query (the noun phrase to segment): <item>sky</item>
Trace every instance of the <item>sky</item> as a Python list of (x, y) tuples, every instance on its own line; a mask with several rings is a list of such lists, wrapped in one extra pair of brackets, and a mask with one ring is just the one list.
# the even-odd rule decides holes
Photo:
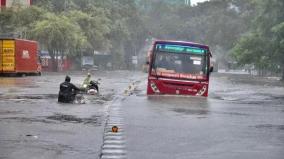
[(209, 1), (207, 0), (191, 0), (191, 4), (194, 5), (195, 5), (199, 2)]

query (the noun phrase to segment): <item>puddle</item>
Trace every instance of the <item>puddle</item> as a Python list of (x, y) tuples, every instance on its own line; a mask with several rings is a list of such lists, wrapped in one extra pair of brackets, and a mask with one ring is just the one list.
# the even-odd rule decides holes
[(209, 112), (208, 110), (200, 109), (187, 109), (179, 108), (175, 108), (171, 110), (178, 113), (180, 113), (188, 115), (201, 115), (208, 114)]
[(143, 90), (139, 89), (134, 89), (133, 92), (136, 96), (146, 96), (146, 94)]
[(5, 115), (18, 114), (22, 113), (22, 111), (0, 111), (0, 115)]
[[(0, 94), (0, 101), (11, 101), (17, 103), (25, 103), (30, 102), (30, 103), (35, 101), (36, 100), (40, 100), (47, 99), (56, 100), (57, 102), (58, 94), (26, 94), (20, 95), (8, 94)], [(114, 94), (113, 93), (109, 94), (96, 96), (88, 95), (83, 95), (84, 97), (88, 102), (89, 103), (93, 104), (97, 104), (102, 105), (109, 101), (112, 101), (113, 99)]]
[(248, 116), (250, 115), (245, 113), (231, 112), (222, 112), (216, 111), (212, 111), (212, 114), (221, 114), (225, 115), (238, 116)]
[(89, 124), (97, 126), (101, 126), (102, 122), (101, 116), (95, 115), (88, 118), (80, 118), (73, 115), (57, 114), (53, 114), (55, 115), (44, 117), (37, 117), (33, 118), (23, 117), (14, 117), (0, 118), (0, 121), (15, 121), (27, 123), (36, 123), (40, 122), (41, 123), (54, 124), (58, 124), (58, 121), (65, 123), (78, 123)]
[(258, 128), (271, 129), (275, 129), (284, 130), (284, 125), (279, 125), (265, 124), (260, 124), (262, 125), (257, 125), (253, 127)]
[(138, 80), (134, 82), (135, 85), (139, 85), (137, 84), (141, 83), (141, 80)]
[(77, 123), (90, 124), (94, 125), (101, 126), (102, 122), (101, 121), (101, 116), (95, 116), (97, 115), (92, 116), (89, 118), (80, 118), (73, 115), (58, 114), (54, 114), (54, 115), (46, 117), (46, 119), (58, 121), (62, 122), (73, 123)]
[(56, 94), (28, 94), (24, 95), (0, 95), (0, 100), (3, 100), (7, 99), (5, 100), (14, 99), (24, 99), (22, 100), (27, 99), (53, 99), (58, 98), (58, 95)]
[(242, 92), (238, 91), (236, 92), (232, 92), (228, 93), (228, 92), (223, 93), (219, 92), (215, 93), (211, 93), (209, 97), (212, 99), (220, 100), (225, 101), (241, 104), (247, 104), (262, 105), (268, 103), (275, 103), (275, 104), (284, 102), (284, 96), (272, 94), (265, 93), (249, 92)]
[(19, 117), (8, 117), (6, 118), (0, 118), (0, 121), (4, 120), (7, 121), (13, 121), (15, 120), (20, 122), (29, 123), (39, 122), (42, 123), (55, 123), (55, 122), (44, 119), (39, 118), (35, 118)]
[(114, 94), (112, 94), (114, 93), (110, 94), (95, 96), (87, 95), (86, 98), (93, 104), (100, 104), (100, 105), (104, 104), (109, 101), (112, 101), (113, 99)]
[(101, 95), (97, 97), (99, 99), (105, 101), (112, 101), (114, 96), (114, 95), (112, 92), (111, 94)]
[(279, 100), (283, 100), (284, 102), (284, 96), (273, 96), (272, 98)]
[(225, 112), (215, 111), (211, 111), (204, 109), (187, 109), (179, 108), (175, 108), (171, 110), (178, 113), (181, 113), (187, 115), (203, 115), (211, 113), (212, 114), (218, 114), (234, 116), (249, 116), (249, 114), (236, 112)]
[(214, 93), (210, 93), (209, 96), (209, 98), (219, 100), (224, 100), (224, 98), (220, 95), (218, 95)]

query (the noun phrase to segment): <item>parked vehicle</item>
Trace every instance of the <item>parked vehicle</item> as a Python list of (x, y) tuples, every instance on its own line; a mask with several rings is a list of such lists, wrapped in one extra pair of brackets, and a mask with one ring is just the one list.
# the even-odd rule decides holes
[(81, 60), (81, 65), (82, 71), (93, 72), (98, 70), (98, 66), (94, 65), (94, 57), (92, 56), (83, 56)]
[(0, 39), (0, 75), (41, 75), (41, 66), (38, 54), (38, 43), (35, 41), (20, 39), (11, 39), (8, 38), (4, 39)]

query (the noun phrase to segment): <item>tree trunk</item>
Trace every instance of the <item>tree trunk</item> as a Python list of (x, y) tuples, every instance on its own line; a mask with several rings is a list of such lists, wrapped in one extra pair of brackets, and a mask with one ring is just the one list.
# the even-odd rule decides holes
[(48, 49), (49, 55), (51, 58), (51, 70), (55, 72), (57, 68), (56, 67), (55, 53), (54, 50), (50, 49)]
[(282, 67), (282, 76), (281, 81), (284, 81), (284, 64)]
[(59, 54), (57, 50), (55, 52), (55, 63), (54, 67), (55, 65), (54, 70), (56, 72), (58, 72), (58, 66)]
[(57, 72), (58, 70), (58, 55), (57, 51), (53, 50), (52, 49), (52, 53), (50, 54), (52, 61), (52, 70), (53, 72)]
[(60, 66), (59, 70), (62, 71), (63, 71), (64, 59), (64, 51), (60, 51), (60, 64), (59, 68)]

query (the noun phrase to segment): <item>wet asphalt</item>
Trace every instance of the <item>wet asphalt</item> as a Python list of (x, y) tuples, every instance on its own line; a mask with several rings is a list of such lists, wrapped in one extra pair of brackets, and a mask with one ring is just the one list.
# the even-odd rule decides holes
[[(53, 158), (67, 159), (72, 158), (118, 158), (143, 159), (147, 158), (164, 159), (202, 159), (206, 158), (219, 159), (236, 158), (249, 159), (253, 158), (264, 159), (282, 159), (284, 155), (284, 85), (275, 80), (269, 80), (251, 77), (246, 75), (228, 74), (213, 74), (210, 81), (209, 98), (193, 97), (172, 97), (168, 96), (156, 97), (146, 97), (146, 74), (138, 72), (122, 71), (114, 72), (95, 72), (93, 79), (102, 78), (100, 86), (101, 92), (99, 96), (84, 96), (88, 99), (86, 104), (57, 104), (57, 96), (59, 83), (64, 79), (65, 74), (45, 74), (41, 77), (7, 78), (0, 77), (0, 158), (7, 159), (20, 158), (24, 159)], [(74, 72), (70, 73), (73, 83), (80, 84), (84, 78), (84, 74)], [(109, 129), (115, 125), (119, 126), (119, 132), (115, 134), (111, 133)]]

